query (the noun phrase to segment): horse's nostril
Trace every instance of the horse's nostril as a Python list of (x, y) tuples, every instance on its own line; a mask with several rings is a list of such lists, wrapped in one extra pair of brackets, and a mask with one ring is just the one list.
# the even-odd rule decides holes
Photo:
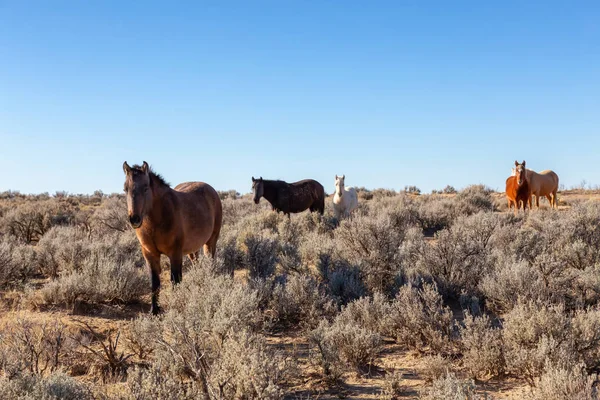
[(141, 221), (141, 218), (137, 215), (133, 215), (129, 217), (130, 223), (135, 226), (139, 225)]

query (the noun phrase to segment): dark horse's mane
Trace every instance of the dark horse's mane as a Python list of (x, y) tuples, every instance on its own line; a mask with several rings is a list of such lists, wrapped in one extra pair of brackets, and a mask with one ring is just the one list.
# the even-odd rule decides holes
[[(149, 167), (149, 168), (148, 172), (151, 178), (150, 181), (152, 185), (156, 181), (159, 185), (164, 186), (170, 187), (170, 183), (169, 183), (159, 174), (153, 171), (152, 167)], [(139, 173), (143, 173), (143, 171), (142, 166), (136, 164), (131, 167), (132, 168), (132, 172), (134, 175)]]

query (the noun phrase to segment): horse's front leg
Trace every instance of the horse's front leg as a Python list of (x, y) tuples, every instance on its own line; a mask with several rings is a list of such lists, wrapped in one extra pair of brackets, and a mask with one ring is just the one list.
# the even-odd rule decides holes
[(181, 251), (172, 253), (169, 257), (171, 269), (171, 281), (174, 285), (180, 283), (182, 279), (182, 263), (183, 255)]
[(160, 255), (152, 254), (146, 251), (142, 250), (143, 255), (150, 271), (151, 276), (152, 298), (151, 308), (150, 312), (156, 316), (160, 311), (160, 307), (158, 305), (158, 299), (160, 291), (160, 274), (161, 270), (160, 259)]

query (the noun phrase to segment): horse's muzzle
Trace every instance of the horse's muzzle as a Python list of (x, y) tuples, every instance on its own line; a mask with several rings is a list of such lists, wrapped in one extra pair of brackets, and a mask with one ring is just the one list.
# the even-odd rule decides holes
[(254, 203), (257, 204), (259, 204), (260, 199), (254, 199)]
[(136, 229), (140, 227), (142, 223), (142, 219), (140, 216), (136, 215), (132, 215), (129, 217), (129, 221), (131, 225), (134, 229)]

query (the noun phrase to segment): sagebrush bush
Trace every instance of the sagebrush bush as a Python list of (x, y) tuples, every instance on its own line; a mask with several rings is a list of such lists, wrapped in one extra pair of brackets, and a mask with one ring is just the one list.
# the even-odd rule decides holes
[(470, 294), (477, 294), (479, 281), (493, 269), (493, 245), (494, 235), (503, 227), (503, 217), (490, 213), (479, 213), (468, 217), (459, 217), (451, 227), (436, 234), (437, 241), (432, 244), (424, 242), (413, 251), (418, 255), (417, 264), (419, 269), (434, 280), (443, 294), (458, 298), (462, 290)]
[(340, 254), (352, 264), (357, 266), (360, 271), (362, 280), (368, 290), (372, 293), (377, 291), (386, 293), (390, 293), (397, 282), (402, 276), (402, 264), (400, 248), (406, 232), (398, 229), (389, 214), (383, 214), (370, 218), (364, 215), (356, 214), (352, 219), (344, 220), (334, 234)]
[(437, 290), (435, 284), (424, 284), (422, 288), (418, 288), (407, 285), (403, 286), (392, 303), (392, 312), (389, 320), (390, 328), (394, 333), (397, 341), (411, 349), (441, 353), (452, 352), (454, 347), (454, 333), (453, 314), (449, 307), (445, 306), (442, 297)]
[(0, 238), (0, 288), (8, 288), (24, 284), (28, 280), (36, 276), (38, 271), (37, 264), (37, 258), (33, 246), (20, 244), (8, 238)]
[(557, 400), (596, 400), (600, 398), (598, 393), (597, 384), (597, 376), (587, 374), (583, 365), (571, 365), (569, 366), (548, 366), (540, 378), (536, 380), (536, 384), (529, 397), (532, 400), (546, 400), (550, 399)]
[(460, 330), (460, 342), (461, 352), (463, 356), (462, 361), (463, 365), (468, 371), (472, 378), (483, 380), (499, 376), (504, 373), (504, 349), (501, 330), (492, 326), (490, 318), (486, 315), (479, 317), (470, 315), (468, 312), (465, 316), (464, 323)]
[(550, 306), (540, 303), (520, 301), (510, 312), (505, 315), (502, 333), (504, 343), (506, 366), (509, 371), (519, 376), (523, 376), (532, 386), (535, 379), (541, 375), (547, 362), (554, 363), (559, 361), (568, 362), (577, 362), (578, 357), (569, 341), (569, 320), (563, 306), (555, 305)]
[(35, 399), (46, 400), (91, 400), (96, 398), (91, 390), (86, 384), (75, 379), (61, 372), (56, 372), (44, 377), (37, 375), (19, 375), (10, 379), (5, 376), (0, 377), (0, 398), (4, 399), (19, 400), (31, 400)]
[(142, 297), (150, 292), (150, 283), (147, 271), (137, 268), (134, 260), (125, 260), (118, 262), (112, 257), (99, 253), (96, 257), (90, 257), (86, 259), (81, 267), (81, 271), (62, 275), (57, 279), (46, 284), (41, 291), (41, 298), (44, 304), (63, 306), (72, 306), (78, 301), (83, 301), (89, 303), (129, 303), (139, 301)]
[[(167, 396), (170, 389), (184, 398), (196, 398), (221, 399), (225, 398), (278, 399), (282, 397), (281, 382), (286, 378), (286, 370), (291, 370), (281, 358), (267, 347), (263, 338), (254, 333), (261, 325), (257, 292), (246, 285), (235, 281), (230, 277), (213, 273), (210, 259), (202, 258), (187, 271), (185, 278), (173, 291), (166, 305), (167, 311), (161, 319), (147, 317), (136, 322), (136, 328), (149, 341), (142, 350), (153, 358), (152, 367), (146, 371), (138, 370), (130, 380), (129, 387), (135, 396)], [(139, 343), (133, 343), (134, 348), (140, 349)]]
[(472, 381), (462, 381), (453, 374), (447, 374), (447, 375), (438, 379), (434, 380), (430, 387), (426, 388), (421, 394), (421, 399), (426, 400), (438, 400), (442, 399), (447, 400), (476, 400), (486, 398), (476, 394), (475, 385)]
[(289, 275), (285, 281), (274, 285), (268, 307), (274, 313), (272, 317), (275, 325), (282, 327), (291, 327), (300, 325), (304, 328), (315, 328), (321, 319), (326, 318), (331, 318), (337, 311), (333, 301), (326, 294), (317, 282), (312, 278), (308, 276), (293, 274), (295, 275)]
[(357, 372), (365, 372), (373, 364), (381, 349), (382, 337), (377, 333), (354, 324), (345, 319), (336, 318), (333, 323), (322, 321), (317, 328), (310, 333), (311, 355), (314, 362), (321, 367), (324, 376), (340, 376), (343, 370), (353, 370)]

